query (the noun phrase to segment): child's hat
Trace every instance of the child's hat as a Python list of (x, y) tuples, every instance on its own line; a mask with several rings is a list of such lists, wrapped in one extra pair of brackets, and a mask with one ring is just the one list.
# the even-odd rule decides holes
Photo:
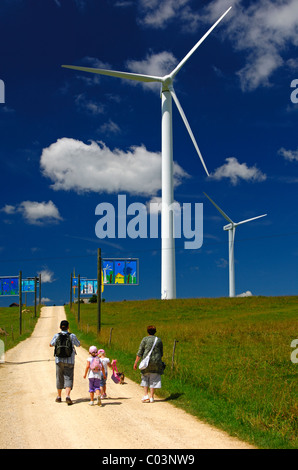
[(99, 349), (98, 352), (98, 354), (105, 354), (105, 350), (103, 349)]
[(96, 346), (90, 346), (89, 351), (90, 354), (95, 353), (97, 353), (97, 349)]

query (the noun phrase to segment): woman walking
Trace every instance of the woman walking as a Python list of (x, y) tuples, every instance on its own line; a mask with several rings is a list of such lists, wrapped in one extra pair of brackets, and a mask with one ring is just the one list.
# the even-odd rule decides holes
[(161, 388), (161, 376), (164, 371), (164, 365), (162, 361), (163, 351), (163, 344), (161, 339), (155, 337), (156, 327), (152, 325), (147, 327), (148, 336), (144, 337), (141, 342), (139, 347), (134, 365), (136, 371), (139, 360), (145, 358), (150, 352), (153, 346), (148, 366), (145, 369), (141, 371), (141, 386), (144, 387), (144, 395), (142, 399), (143, 403), (154, 403), (154, 397), (155, 389)]

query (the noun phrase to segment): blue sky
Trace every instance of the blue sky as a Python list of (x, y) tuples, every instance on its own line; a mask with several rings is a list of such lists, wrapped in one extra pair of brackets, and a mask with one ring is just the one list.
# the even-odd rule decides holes
[[(266, 217), (236, 228), (235, 252), (236, 294), (250, 293), (254, 295), (296, 295), (298, 290), (297, 206), (298, 164), (297, 126), (298, 122), (298, 58), (298, 8), (296, 0), (262, 1), (113, 0), (2, 0), (0, 8), (0, 79), (6, 88), (0, 104), (1, 203), (0, 208), (0, 276), (10, 276), (22, 271), (24, 278), (42, 272), (42, 296), (48, 304), (69, 302), (69, 281), (72, 270), (86, 278), (96, 278), (96, 251), (100, 247), (104, 258), (139, 257), (140, 286), (106, 287), (103, 296), (108, 300), (160, 298), (161, 239), (97, 239), (94, 228), (99, 218), (95, 213), (97, 204), (108, 202), (117, 208), (118, 194), (126, 194), (128, 205), (134, 202), (145, 204), (160, 196), (161, 146), (161, 106), (159, 85), (150, 87), (117, 79), (61, 68), (62, 64), (96, 67), (162, 76), (170, 72), (230, 5), (233, 9), (198, 49), (176, 76), (175, 91), (191, 126), (210, 174), (208, 179), (174, 103), (173, 120), (175, 175), (175, 200), (180, 203), (203, 203), (203, 246), (196, 250), (185, 250), (183, 238), (176, 241), (177, 297), (213, 297), (228, 296), (228, 236), (222, 227), (227, 223), (202, 193), (206, 193), (236, 222), (266, 213)], [(7, 305), (18, 298), (0, 298), (0, 305)]]

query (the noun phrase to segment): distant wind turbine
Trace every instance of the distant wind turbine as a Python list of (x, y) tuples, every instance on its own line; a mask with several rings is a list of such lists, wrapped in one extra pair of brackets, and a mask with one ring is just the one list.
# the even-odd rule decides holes
[(172, 98), (173, 98), (205, 170), (209, 177), (209, 174), (202, 156), (186, 117), (175, 93), (173, 86), (173, 82), (175, 77), (182, 67), (196, 50), (231, 9), (231, 6), (213, 25), (202, 37), (181, 61), (171, 73), (162, 77), (101, 69), (64, 65), (61, 67), (104, 75), (143, 82), (159, 82), (161, 86), (162, 110), (162, 223), (162, 266), (161, 299), (172, 299), (176, 298), (176, 281), (175, 256), (174, 222), (172, 206), (174, 201), (173, 184), (173, 150), (172, 127)]
[(234, 223), (223, 211), (205, 192), (205, 195), (221, 214), (229, 223), (229, 224), (223, 227), (223, 231), (224, 230), (228, 231), (229, 241), (229, 297), (235, 297), (235, 278), (234, 257), (234, 246), (235, 230), (237, 226), (251, 221), (266, 216), (267, 214), (244, 220), (237, 223)]

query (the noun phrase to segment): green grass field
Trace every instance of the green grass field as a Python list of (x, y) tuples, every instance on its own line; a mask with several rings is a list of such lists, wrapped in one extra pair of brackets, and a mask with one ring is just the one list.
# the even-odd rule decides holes
[[(101, 331), (97, 336), (97, 304), (81, 304), (80, 325), (77, 324), (77, 304), (72, 311), (65, 307), (71, 328), (87, 349), (92, 343), (107, 350), (107, 356), (118, 361), (118, 369), (124, 372), (126, 376), (139, 383), (140, 373), (132, 369), (140, 341), (146, 334), (146, 325), (155, 324), (164, 344), (164, 360), (167, 365), (162, 381), (162, 388), (159, 395), (174, 405), (221, 429), (260, 448), (279, 449), (292, 449), (298, 447), (297, 419), (298, 415), (297, 391), (298, 365), (291, 361), (291, 342), (298, 337), (298, 297), (263, 297), (204, 299), (180, 299), (168, 301), (154, 300), (134, 302), (111, 302), (102, 304), (101, 320)], [(5, 329), (10, 335), (0, 337), (5, 343), (6, 350), (31, 334), (36, 320), (32, 311), (23, 314), (23, 335), (18, 335), (19, 321), (17, 308), (0, 309), (0, 327)], [(174, 340), (177, 340), (173, 371), (171, 366)], [(143, 392), (140, 387), (140, 399)]]
[(23, 305), (22, 322), (22, 329), (20, 335), (20, 326), (19, 307), (0, 307), (0, 328), (6, 332), (6, 334), (0, 334), (0, 338), (4, 343), (5, 350), (10, 349), (20, 342), (27, 338), (31, 335), (37, 321), (39, 317), (40, 307), (37, 307), (36, 318), (35, 316), (34, 307), (32, 306), (27, 307)]
[[(140, 382), (140, 373), (132, 369), (140, 341), (146, 334), (146, 325), (155, 324), (164, 344), (164, 360), (167, 365), (160, 395), (175, 405), (212, 424), (260, 448), (298, 448), (297, 423), (298, 411), (297, 394), (298, 364), (291, 362), (291, 342), (298, 337), (297, 319), (298, 315), (298, 297), (249, 297), (251, 298), (183, 299), (167, 301), (157, 300), (102, 303), (101, 330), (97, 336), (97, 306), (90, 304), (81, 305), (80, 325), (77, 325), (77, 304), (71, 312), (67, 309), (71, 327), (87, 348), (93, 344), (105, 348), (109, 358), (118, 360), (119, 370), (124, 371), (126, 376)], [(172, 353), (175, 339), (176, 345), (174, 366), (172, 371)], [(110, 346), (108, 340), (113, 327)]]

